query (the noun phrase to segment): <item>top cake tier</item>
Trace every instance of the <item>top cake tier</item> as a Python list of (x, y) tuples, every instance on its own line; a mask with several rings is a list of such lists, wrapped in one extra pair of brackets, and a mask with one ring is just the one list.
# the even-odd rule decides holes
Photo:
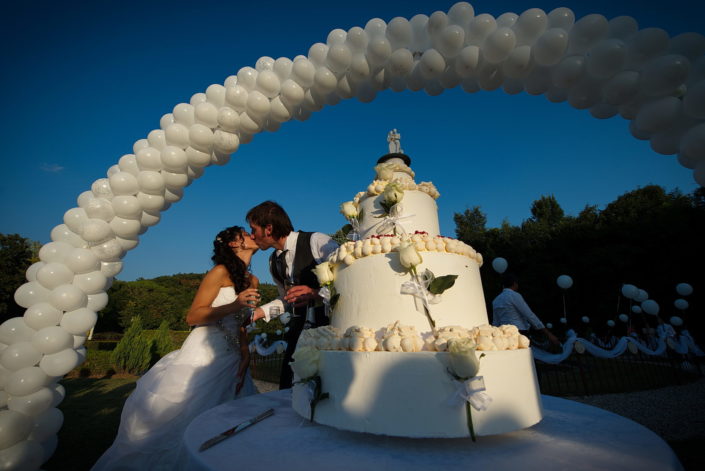
[(434, 200), (440, 196), (434, 185), (430, 182), (415, 183), (413, 170), (406, 164), (408, 157), (402, 154), (388, 154), (383, 161), (375, 167), (376, 177), (366, 190), (357, 194), (354, 200), (360, 215), (357, 220), (359, 234), (362, 239), (375, 235), (386, 235), (396, 233), (426, 232), (432, 237), (440, 234), (438, 219), (438, 208)]

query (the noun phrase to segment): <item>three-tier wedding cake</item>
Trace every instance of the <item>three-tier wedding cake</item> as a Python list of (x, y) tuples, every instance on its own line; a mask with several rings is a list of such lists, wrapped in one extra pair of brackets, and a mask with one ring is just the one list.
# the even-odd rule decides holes
[(440, 235), (436, 200), (440, 194), (431, 182), (415, 183), (409, 157), (400, 151), (397, 131), (389, 132), (390, 153), (379, 159), (374, 182), (340, 208), (350, 223), (350, 239), (316, 269), (329, 310), (331, 325), (302, 332), (292, 364), (298, 382), (293, 387), (293, 408), (301, 415), (322, 424), (353, 431), (407, 437), (457, 437), (498, 434), (529, 427), (542, 419), (542, 405), (529, 342), (514, 326), (491, 327), (488, 322), (479, 269), (483, 257), (464, 242)]

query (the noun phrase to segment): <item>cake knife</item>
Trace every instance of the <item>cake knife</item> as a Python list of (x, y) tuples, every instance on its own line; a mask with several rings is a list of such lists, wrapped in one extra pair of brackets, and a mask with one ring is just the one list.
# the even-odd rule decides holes
[(203, 451), (238, 433), (252, 425), (274, 414), (274, 409), (270, 409), (251, 419), (245, 421), (207, 440), (200, 446), (199, 451)]

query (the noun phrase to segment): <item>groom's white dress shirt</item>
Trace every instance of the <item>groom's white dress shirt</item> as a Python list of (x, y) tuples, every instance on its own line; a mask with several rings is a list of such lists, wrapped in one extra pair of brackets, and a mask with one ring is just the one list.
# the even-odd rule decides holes
[[(317, 232), (311, 233), (310, 243), (312, 255), (317, 263), (321, 263), (326, 260), (331, 253), (336, 250), (339, 246), (331, 237), (323, 233)], [(275, 256), (279, 256), (282, 251), (286, 250), (285, 258), (286, 272), (286, 277), (290, 274), (293, 266), (299, 233), (298, 231), (293, 231), (286, 238), (283, 250), (276, 250)], [(270, 322), (270, 313), (269, 311), (271, 307), (280, 307), (280, 313), (284, 313), (285, 309), (283, 298), (286, 293), (284, 285), (275, 279), (274, 280), (278, 289), (279, 297), (268, 303), (261, 306), (264, 312), (265, 317), (265, 321)]]

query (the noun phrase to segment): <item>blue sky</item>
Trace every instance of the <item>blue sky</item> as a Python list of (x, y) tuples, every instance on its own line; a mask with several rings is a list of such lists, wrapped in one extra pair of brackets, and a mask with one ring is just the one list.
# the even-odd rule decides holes
[[(119, 279), (128, 280), (185, 272), (205, 272), (209, 267), (213, 235), (228, 225), (243, 224), (246, 210), (265, 199), (278, 200), (288, 211), (296, 228), (332, 233), (344, 223), (337, 206), (365, 188), (372, 178), (375, 160), (386, 151), (386, 132), (395, 127), (402, 133), (402, 147), (412, 158), (418, 181), (433, 181), (442, 194), (438, 201), (441, 233), (454, 236), (453, 214), (478, 205), (487, 214), (489, 227), (496, 227), (505, 219), (515, 225), (530, 216), (530, 203), (542, 195), (554, 194), (566, 212), (575, 216), (587, 203), (603, 206), (627, 191), (652, 183), (689, 192), (697, 188), (690, 170), (679, 165), (673, 156), (656, 155), (645, 141), (634, 140), (624, 119), (597, 120), (565, 103), (553, 104), (541, 96), (507, 95), (502, 90), (468, 94), (457, 88), (432, 98), (423, 92), (381, 92), (371, 104), (349, 99), (312, 115), (306, 122), (286, 122), (277, 133), (261, 133), (235, 153), (227, 166), (207, 168), (204, 176), (185, 189), (185, 198), (162, 214), (162, 221), (142, 235), (140, 245), (126, 255)], [(363, 27), (370, 18), (391, 19), (448, 10), (454, 1), (362, 1), (334, 3), (310, 2), (123, 1), (35, 2), (5, 7), (0, 23), (3, 105), (0, 132), (3, 145), (0, 220), (1, 233), (16, 233), (46, 244), (52, 228), (61, 223), (64, 211), (76, 206), (76, 198), (132, 148), (133, 143), (159, 127), (159, 118), (190, 97), (265, 56), (295, 58), (336, 28)], [(705, 14), (685, 0), (655, 3), (631, 1), (494, 1), (472, 2), (476, 13), (503, 14), (538, 7), (548, 11), (560, 6), (572, 7), (578, 18), (590, 13), (634, 16), (642, 27), (661, 27), (673, 35), (689, 31), (705, 32)], [(253, 263), (253, 271), (266, 281), (265, 255), (259, 253)]]

